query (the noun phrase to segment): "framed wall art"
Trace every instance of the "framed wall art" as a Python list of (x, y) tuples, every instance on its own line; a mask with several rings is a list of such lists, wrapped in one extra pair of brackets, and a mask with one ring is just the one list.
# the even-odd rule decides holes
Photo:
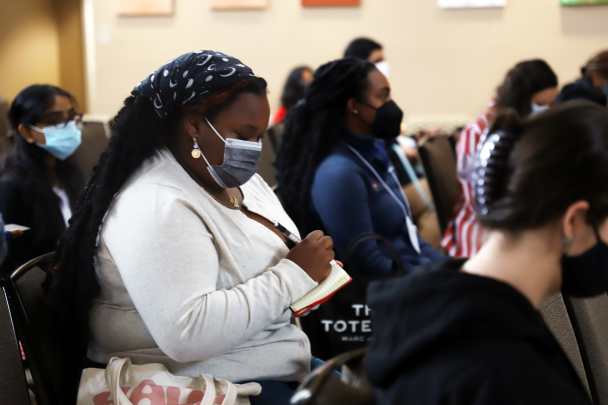
[(608, 0), (560, 0), (560, 4), (568, 6), (575, 5), (591, 5), (608, 4)]
[(117, 15), (122, 16), (169, 16), (173, 14), (174, 10), (174, 0), (116, 0)]
[(347, 6), (345, 7), (360, 6), (360, 0), (302, 0), (302, 6), (307, 7), (326, 7)]
[(212, 10), (228, 10), (251, 9), (264, 9), (267, 5), (267, 0), (209, 0), (210, 5)]
[(438, 0), (438, 4), (440, 8), (448, 9), (465, 8), (483, 8), (502, 7), (506, 7), (506, 0)]

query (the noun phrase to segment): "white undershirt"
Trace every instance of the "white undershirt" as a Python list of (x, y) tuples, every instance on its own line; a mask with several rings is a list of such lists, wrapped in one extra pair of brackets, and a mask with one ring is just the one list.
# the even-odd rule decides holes
[(65, 225), (67, 229), (68, 225), (68, 221), (72, 215), (72, 211), (70, 205), (69, 198), (65, 191), (61, 188), (53, 187), (53, 191), (60, 199), (61, 204), (60, 205), (61, 212), (64, 219)]

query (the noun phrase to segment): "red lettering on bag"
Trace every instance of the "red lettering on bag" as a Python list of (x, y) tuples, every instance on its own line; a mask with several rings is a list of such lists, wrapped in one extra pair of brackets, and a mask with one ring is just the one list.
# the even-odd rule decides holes
[(213, 405), (221, 405), (224, 400), (226, 396), (226, 394), (221, 394), (217, 396), (216, 395), (215, 401), (214, 399)]
[(93, 397), (93, 401), (94, 405), (113, 405), (114, 403), (112, 399), (111, 398), (111, 393), (108, 391), (98, 394)]
[[(99, 394), (94, 397), (93, 400), (94, 405), (113, 405), (114, 403), (112, 399), (111, 398), (111, 393), (108, 391)], [(120, 387), (126, 396), (127, 393), (130, 389), (130, 387)]]
[[(129, 399), (134, 405), (138, 405), (141, 400), (145, 399), (149, 399), (151, 405), (166, 405), (165, 396), (164, 390), (162, 386), (156, 385), (152, 379), (145, 380), (133, 390)], [(150, 387), (151, 391), (150, 393), (143, 393), (144, 387)]]
[(181, 391), (179, 387), (167, 387), (166, 395), (167, 399), (167, 405), (200, 405), (203, 399), (204, 395), (203, 391), (197, 390), (192, 390), (188, 396), (186, 403), (182, 404), (179, 403), (179, 399)]

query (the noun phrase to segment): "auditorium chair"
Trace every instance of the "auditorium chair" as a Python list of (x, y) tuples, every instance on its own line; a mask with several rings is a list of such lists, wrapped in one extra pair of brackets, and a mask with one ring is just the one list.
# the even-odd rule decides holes
[(595, 405), (608, 405), (608, 295), (604, 293), (598, 296), (589, 298), (576, 298), (565, 296), (564, 300), (577, 340), (585, 370), (591, 396)]
[(9, 311), (8, 298), (5, 287), (6, 283), (5, 279), (0, 279), (0, 405), (30, 405), (30, 401), (25, 374), (21, 358), (21, 354), (15, 332), (13, 320)]
[(564, 352), (573, 366), (579, 378), (585, 387), (590, 396), (588, 379), (579, 347), (579, 343), (573, 327), (571, 318), (566, 307), (562, 294), (558, 292), (545, 300), (541, 305), (539, 310), (542, 317)]
[(457, 179), (456, 160), (453, 144), (449, 137), (442, 136), (440, 137), (431, 137), (423, 138), (419, 145), (419, 153), (431, 192), (435, 206), (441, 232), (443, 234), (452, 218), (455, 208), (461, 197), (461, 189)]
[(50, 298), (44, 294), (41, 285), (45, 279), (47, 269), (55, 253), (50, 253), (32, 260), (18, 268), (10, 277), (7, 287), (11, 313), (14, 320), (18, 337), (22, 344), (30, 369), (35, 389), (37, 405), (59, 405), (76, 404), (77, 384), (80, 373), (80, 367), (83, 351), (79, 349), (77, 334), (64, 329), (54, 313)]
[[(334, 405), (338, 404), (361, 405), (375, 405), (373, 389), (365, 376), (364, 361), (367, 348), (361, 348), (335, 357), (313, 371), (299, 386), (289, 403), (296, 405)], [(333, 374), (333, 370), (342, 370), (342, 379)]]
[(92, 169), (98, 162), (100, 154), (104, 151), (107, 145), (109, 136), (109, 121), (102, 117), (92, 118), (86, 116), (82, 123), (82, 143), (74, 154), (77, 165), (87, 180), (92, 173)]

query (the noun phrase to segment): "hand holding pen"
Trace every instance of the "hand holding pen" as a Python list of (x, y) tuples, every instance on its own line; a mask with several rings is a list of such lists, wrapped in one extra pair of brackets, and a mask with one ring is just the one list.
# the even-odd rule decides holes
[(333, 251), (333, 241), (331, 237), (325, 235), (322, 231), (318, 230), (310, 233), (305, 239), (301, 240), (281, 225), (275, 222), (275, 227), (281, 231), (284, 235), (296, 245), (291, 249), (286, 258), (292, 261), (304, 270), (314, 281), (319, 282), (326, 278), (331, 273), (331, 266), (330, 262), (336, 257)]

